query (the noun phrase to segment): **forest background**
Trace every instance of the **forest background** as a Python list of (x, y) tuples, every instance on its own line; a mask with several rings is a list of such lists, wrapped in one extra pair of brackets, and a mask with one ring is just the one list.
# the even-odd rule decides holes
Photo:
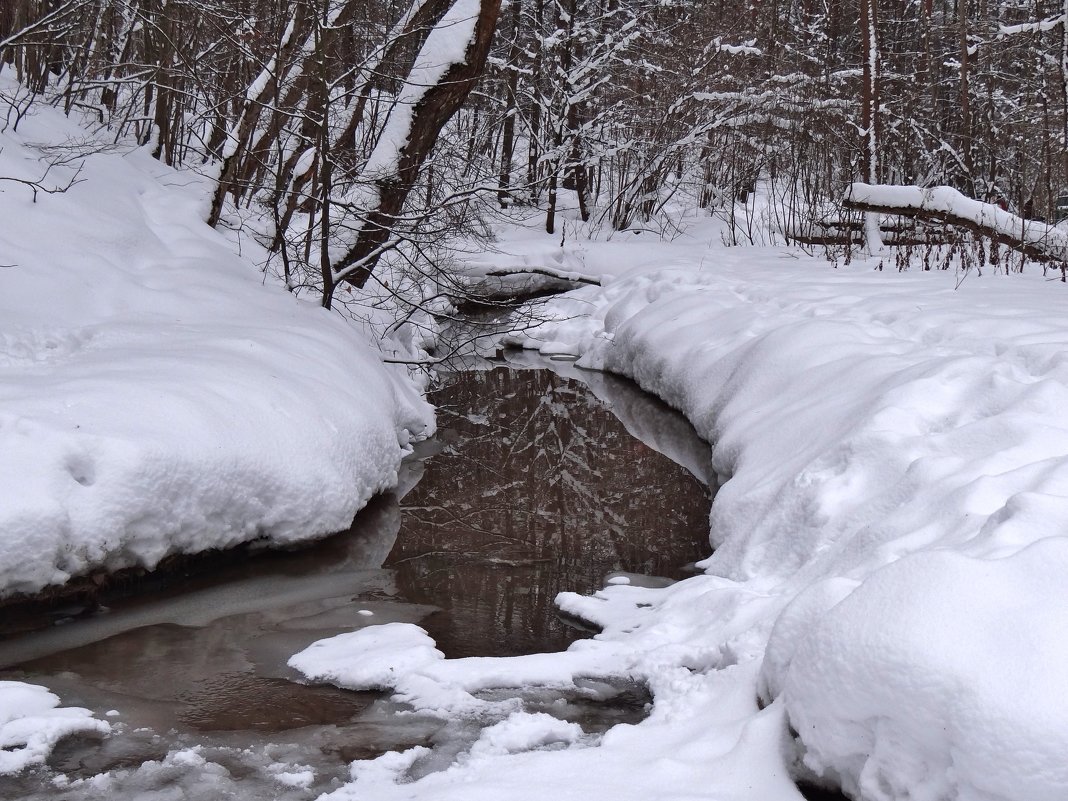
[[(265, 248), (265, 267), (296, 291), (315, 291), (327, 306), (372, 282), (404, 313), (440, 293), (451, 242), (487, 237), (494, 215), (540, 216), (548, 234), (563, 235), (560, 208), (571, 207), (586, 234), (649, 229), (670, 235), (672, 203), (725, 216), (725, 244), (797, 244), (847, 258), (865, 226), (841, 205), (850, 181), (946, 187), (1030, 219), (1055, 221), (1068, 184), (1068, 7), (1039, 0), (540, 0), (225, 0), (14, 0), (0, 7), (0, 70), (13, 70), (21, 88), (6, 99), (4, 124), (15, 127), (36, 101), (60, 105), (118, 142), (137, 141), (168, 165), (191, 168), (211, 181), (203, 216), (210, 225), (246, 231)], [(900, 264), (924, 249), (923, 266), (945, 266), (963, 245), (942, 226), (884, 218), (881, 239), (908, 249)], [(1001, 262), (997, 245), (968, 240), (979, 264)], [(51, 152), (52, 163), (74, 156)], [(932, 242), (944, 251), (932, 261)]]

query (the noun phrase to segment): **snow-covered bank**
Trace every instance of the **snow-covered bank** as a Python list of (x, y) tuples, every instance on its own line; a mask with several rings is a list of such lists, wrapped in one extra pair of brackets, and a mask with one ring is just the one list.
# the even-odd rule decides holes
[(585, 364), (624, 373), (682, 410), (714, 445), (713, 464), (725, 481), (713, 507), (712, 532), (717, 550), (694, 585), (722, 586), (719, 575), (736, 583), (734, 593), (765, 595), (764, 609), (722, 647), (760, 659), (764, 641), (774, 626), (760, 684), (765, 700), (781, 698), (803, 745), (805, 765), (862, 798), (1054, 799), (1068, 794), (1068, 697), (1058, 670), (1067, 649), (1058, 629), (1068, 609), (1063, 581), (1068, 529), (1068, 425), (1060, 419), (1068, 397), (1068, 328), (1061, 313), (1062, 289), (1036, 276), (968, 278), (957, 291), (952, 276), (831, 271), (825, 264), (731, 251), (697, 269), (686, 265), (630, 276), (602, 290), (585, 290), (556, 305), (562, 319), (580, 309), (588, 315), (548, 325), (527, 341), (556, 351), (573, 346)]
[(230, 546), (255, 539), (284, 544), (343, 530), (372, 495), (393, 485), (410, 438), (432, 430), (432, 412), (401, 372), (386, 368), (358, 330), (337, 317), (268, 285), (254, 266), (200, 220), (206, 193), (193, 176), (171, 171), (142, 150), (102, 149), (55, 110), (39, 103), (16, 132), (0, 131), (0, 176), (37, 180), (50, 159), (66, 161), (50, 171), (43, 183), (62, 187), (82, 167), (68, 192), (33, 196), (28, 186), (0, 182), (0, 542), (0, 594), (36, 591), (90, 570), (155, 565), (167, 554)]
[[(585, 676), (621, 676), (648, 682), (656, 698), (651, 718), (636, 727), (618, 727), (599, 741), (545, 745), (531, 720), (529, 750), (504, 756), (473, 752), (445, 771), (403, 784), (407, 770), (424, 755), (354, 764), (351, 791), (387, 800), (538, 796), (634, 798), (799, 799), (787, 774), (813, 776), (868, 801), (1027, 801), (1068, 797), (1068, 695), (1060, 675), (1068, 647), (1058, 630), (1067, 613), (1068, 517), (1068, 328), (1061, 311), (1063, 288), (1036, 275), (958, 278), (946, 273), (879, 273), (860, 261), (847, 270), (778, 250), (714, 249), (695, 239), (670, 244), (604, 243), (587, 246), (583, 266), (607, 276), (603, 287), (588, 287), (548, 303), (554, 319), (520, 338), (527, 347), (582, 356), (578, 364), (623, 373), (683, 411), (714, 446), (713, 465), (724, 483), (713, 506), (713, 554), (705, 574), (662, 589), (613, 585), (592, 597), (561, 594), (560, 607), (604, 626), (604, 633), (561, 654), (508, 660), (442, 660), (417, 630), (390, 632), (393, 642), (326, 641), (293, 660), (305, 673), (354, 687), (391, 685), (416, 707), (476, 711), (482, 688), (527, 683), (566, 686)], [(374, 676), (358, 668), (364, 647), (374, 647)], [(422, 657), (404, 662), (407, 642), (420, 642)]]

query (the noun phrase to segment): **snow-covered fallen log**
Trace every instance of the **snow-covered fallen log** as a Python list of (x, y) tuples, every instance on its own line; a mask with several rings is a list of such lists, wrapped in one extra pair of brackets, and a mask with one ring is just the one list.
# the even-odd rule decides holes
[[(843, 246), (863, 242), (863, 232), (861, 220), (854, 225), (844, 219), (833, 224), (813, 225), (807, 229), (797, 228), (786, 231), (790, 242), (804, 245), (827, 246)], [(944, 227), (924, 226), (913, 229), (898, 225), (884, 223), (880, 225), (881, 240), (886, 245), (902, 247), (911, 246), (940, 245), (948, 243), (948, 228)]]
[(1068, 261), (1068, 232), (1044, 222), (1024, 218), (1007, 211), (994, 204), (986, 203), (967, 197), (951, 187), (931, 187), (876, 185), (857, 182), (851, 184), (844, 200), (844, 207), (858, 211), (893, 214), (962, 227), (1014, 248), (1031, 258), (1043, 261)]

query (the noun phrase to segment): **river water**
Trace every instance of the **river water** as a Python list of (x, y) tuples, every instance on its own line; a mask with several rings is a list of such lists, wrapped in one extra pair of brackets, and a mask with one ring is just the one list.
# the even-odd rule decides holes
[[(96, 607), (53, 610), (7, 628), (0, 641), (0, 677), (45, 685), (67, 705), (86, 706), (113, 723), (116, 732), (105, 740), (72, 738), (58, 746), (47, 767), (15, 777), (0, 777), (0, 799), (122, 799), (313, 798), (345, 781), (348, 762), (419, 744), (433, 748), (415, 774), (444, 768), (492, 721), (446, 721), (409, 713), (384, 695), (302, 684), (285, 661), (317, 639), (377, 623), (400, 621), (423, 625), (448, 657), (557, 651), (592, 632), (558, 615), (552, 600), (562, 589), (590, 593), (621, 573), (635, 583), (663, 584), (689, 575), (694, 561), (708, 555), (709, 449), (682, 417), (623, 380), (518, 355), (510, 365), (480, 361), (470, 369), (445, 375), (430, 397), (439, 410), (439, 434), (405, 465), (397, 493), (377, 499), (360, 514), (351, 530), (299, 551), (226, 558), (133, 589)], [(518, 693), (527, 709), (573, 720), (592, 733), (644, 717), (649, 699), (644, 688), (593, 683), (568, 695), (534, 689)]]

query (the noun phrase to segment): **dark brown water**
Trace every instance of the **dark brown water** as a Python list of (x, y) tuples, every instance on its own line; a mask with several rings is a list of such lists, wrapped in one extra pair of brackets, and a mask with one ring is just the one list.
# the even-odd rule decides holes
[[(501, 367), (453, 377), (431, 397), (439, 410), (441, 453), (434, 457), (426, 476), (403, 501), (404, 528), (385, 565), (396, 570), (397, 587), (405, 598), (443, 609), (422, 622), (448, 656), (503, 655), (560, 650), (585, 633), (562, 621), (552, 602), (563, 589), (586, 593), (602, 588), (609, 573), (622, 572), (677, 579), (687, 575), (686, 566), (708, 555), (709, 491), (686, 470), (631, 436), (610, 409), (578, 381), (544, 370), (518, 371)], [(668, 416), (675, 414), (662, 407), (656, 411)]]
[[(86, 706), (118, 724), (118, 733), (104, 741), (71, 741), (58, 748), (49, 768), (77, 779), (109, 771), (107, 796), (130, 797), (152, 792), (168, 777), (165, 754), (195, 745), (226, 774), (182, 778), (184, 797), (312, 798), (343, 779), (347, 761), (417, 744), (432, 745), (446, 762), (478, 733), (478, 724), (404, 715), (383, 695), (301, 685), (285, 661), (317, 639), (375, 623), (402, 621), (422, 624), (448, 656), (516, 654), (561, 649), (589, 632), (561, 620), (552, 603), (559, 590), (590, 592), (619, 572), (653, 583), (683, 577), (692, 562), (707, 555), (708, 489), (690, 473), (707, 478), (707, 450), (683, 419), (625, 383), (590, 374), (584, 383), (547, 370), (499, 367), (450, 375), (431, 397), (440, 408), (438, 441), (423, 448), (432, 457), (409, 465), (404, 483), (419, 482), (405, 496), (380, 498), (359, 516), (352, 530), (302, 551), (243, 559), (110, 604), (110, 608), (0, 640), (0, 679), (19, 679), (48, 686), (68, 705)], [(550, 711), (595, 731), (643, 717), (646, 697), (639, 688), (602, 688), (563, 699), (533, 690), (523, 696), (526, 708)], [(54, 773), (45, 770), (13, 779), (0, 778), (0, 798), (92, 798), (100, 788), (54, 786)], [(316, 777), (309, 787), (291, 787), (271, 778), (290, 763), (308, 767)]]

